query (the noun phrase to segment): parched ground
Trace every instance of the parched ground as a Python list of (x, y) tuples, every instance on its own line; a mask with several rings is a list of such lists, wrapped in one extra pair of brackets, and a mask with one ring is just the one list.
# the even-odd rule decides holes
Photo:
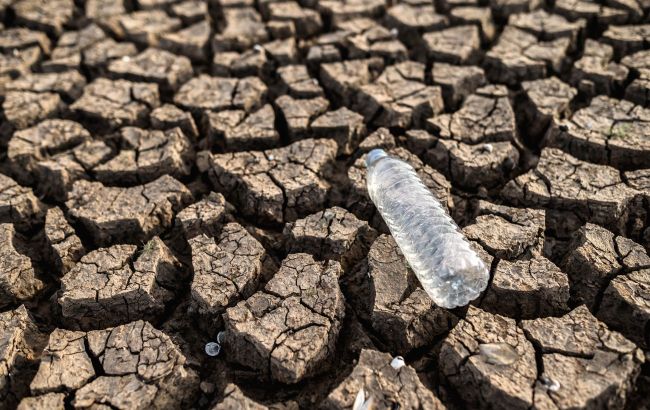
[[(650, 0), (0, 0), (0, 409), (414, 409), (650, 409)], [(453, 217), (490, 270), (489, 288), (468, 306), (450, 311), (436, 306), (420, 286), (368, 196), (364, 158), (372, 148), (381, 148), (409, 163)]]

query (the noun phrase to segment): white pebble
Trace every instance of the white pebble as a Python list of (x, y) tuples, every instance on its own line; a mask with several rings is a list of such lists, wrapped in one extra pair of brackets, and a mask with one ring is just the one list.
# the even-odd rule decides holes
[(363, 388), (361, 388), (358, 393), (353, 404), (352, 409), (353, 410), (357, 410), (361, 409), (362, 406), (365, 401), (365, 393)]
[(541, 382), (546, 389), (552, 392), (556, 392), (560, 389), (561, 385), (558, 381), (552, 379), (545, 375), (542, 375), (540, 379)]
[(393, 358), (391, 362), (391, 366), (396, 370), (398, 370), (403, 367), (405, 366), (405, 362), (402, 356), (397, 356)]
[(219, 343), (213, 342), (208, 342), (205, 346), (205, 353), (208, 355), (213, 357), (219, 355), (221, 349), (221, 345)]
[(487, 343), (479, 345), (479, 354), (484, 357), (486, 362), (491, 364), (508, 366), (514, 363), (519, 359), (519, 355), (513, 346), (506, 343)]
[(370, 410), (374, 408), (374, 402), (373, 397), (366, 396), (365, 392), (363, 388), (361, 388), (356, 397), (351, 410)]

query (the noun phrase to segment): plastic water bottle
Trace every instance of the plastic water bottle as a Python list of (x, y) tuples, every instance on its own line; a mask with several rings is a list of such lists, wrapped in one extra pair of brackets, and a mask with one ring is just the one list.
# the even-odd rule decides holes
[(439, 307), (452, 308), (465, 305), (477, 297), (487, 286), (489, 275), (487, 266), (472, 249), (462, 233), (440, 203), (420, 179), (413, 168), (406, 162), (389, 156), (382, 149), (373, 149), (367, 156), (367, 185), (369, 196), (382, 216), (401, 251), (426, 292)]

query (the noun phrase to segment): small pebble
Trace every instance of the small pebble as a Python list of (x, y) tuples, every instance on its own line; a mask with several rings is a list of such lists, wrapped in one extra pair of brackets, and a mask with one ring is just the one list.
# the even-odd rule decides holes
[(323, 217), (326, 220), (324, 221), (330, 222), (335, 218), (336, 214), (330, 210), (329, 209), (325, 211), (324, 210)]
[(487, 363), (498, 365), (510, 365), (518, 360), (519, 356), (516, 350), (510, 345), (506, 343), (488, 343), (486, 344), (480, 344), (479, 349), (480, 355), (484, 357)]
[(393, 358), (391, 362), (391, 366), (396, 370), (398, 370), (404, 366), (405, 366), (405, 362), (402, 356), (397, 356)]
[(205, 351), (208, 355), (213, 357), (217, 356), (220, 352), (221, 348), (220, 344), (215, 342), (208, 342), (205, 346)]
[(358, 393), (353, 404), (352, 409), (356, 410), (360, 409), (365, 401), (365, 393), (363, 388), (361, 388)]
[(540, 380), (544, 387), (548, 390), (552, 392), (557, 392), (560, 388), (561, 386), (559, 382), (548, 377), (544, 375), (540, 376)]
[(369, 410), (374, 409), (374, 402), (373, 397), (367, 397), (363, 388), (361, 388), (356, 397), (351, 410)]

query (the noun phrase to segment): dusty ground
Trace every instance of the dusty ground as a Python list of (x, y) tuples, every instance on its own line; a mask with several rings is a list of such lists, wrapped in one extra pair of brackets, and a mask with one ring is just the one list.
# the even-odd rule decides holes
[[(208, 0), (0, 0), (0, 409), (143, 408), (246, 409), (349, 409), (366, 401), (373, 409), (461, 409), (648, 408), (650, 404), (650, 151), (650, 2), (646, 0), (441, 0)], [(435, 306), (420, 287), (366, 194), (364, 155), (377, 146), (411, 163), (431, 190), (440, 198), (491, 269), (489, 288), (469, 307), (448, 311)], [(204, 345), (220, 340), (220, 355), (208, 357)]]

